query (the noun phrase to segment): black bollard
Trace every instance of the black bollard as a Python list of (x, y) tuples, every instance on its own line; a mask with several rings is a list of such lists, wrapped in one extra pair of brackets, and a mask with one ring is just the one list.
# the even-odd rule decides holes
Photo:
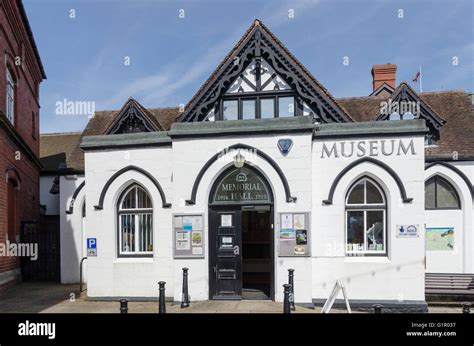
[(382, 305), (380, 304), (375, 304), (372, 306), (374, 309), (374, 313), (377, 314), (381, 314), (382, 309)]
[(290, 307), (292, 311), (295, 311), (294, 292), (294, 269), (288, 269), (289, 281), (289, 285), (291, 285), (290, 292), (289, 300), (290, 302)]
[(166, 282), (162, 281), (160, 281), (159, 283), (158, 281), (159, 287), (159, 313), (162, 314), (166, 313), (165, 296), (165, 286)]
[(285, 284), (283, 285), (284, 289), (284, 294), (283, 313), (286, 314), (290, 314), (291, 310), (290, 303), (290, 293), (291, 287), (289, 284)]
[(462, 313), (465, 314), (469, 314), (470, 312), (470, 307), (473, 305), (469, 302), (465, 302), (463, 303), (462, 304)]
[(126, 299), (121, 299), (120, 302), (120, 313), (123, 314), (127, 314), (128, 312), (128, 300)]
[(190, 306), (188, 290), (188, 268), (182, 268), (183, 272), (183, 280), (182, 293), (182, 297), (181, 308), (186, 308)]

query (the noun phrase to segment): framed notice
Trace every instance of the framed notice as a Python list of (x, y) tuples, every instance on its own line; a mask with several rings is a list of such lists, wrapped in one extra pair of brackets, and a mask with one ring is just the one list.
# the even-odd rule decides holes
[(426, 242), (426, 250), (431, 251), (454, 251), (454, 235), (455, 237), (454, 227), (428, 227), (425, 232), (426, 232), (425, 240)]
[(173, 215), (173, 240), (174, 258), (205, 258), (204, 245), (204, 218), (202, 214), (187, 214), (185, 215)]
[(277, 233), (279, 249), (279, 257), (308, 257), (311, 255), (310, 250), (310, 237), (311, 231), (309, 225), (310, 225), (309, 218), (311, 213), (279, 213), (277, 225), (278, 227)]

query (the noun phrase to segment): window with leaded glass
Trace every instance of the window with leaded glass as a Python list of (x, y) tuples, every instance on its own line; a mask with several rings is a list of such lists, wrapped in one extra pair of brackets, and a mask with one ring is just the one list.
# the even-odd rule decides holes
[(372, 180), (368, 178), (362, 178), (352, 185), (347, 195), (346, 200), (346, 253), (348, 256), (367, 255), (385, 255), (387, 251), (386, 218), (387, 206), (383, 190)]
[(153, 209), (151, 200), (147, 192), (140, 186), (135, 184), (130, 187), (123, 193), (122, 197), (119, 201), (118, 212), (118, 222), (119, 226), (118, 233), (119, 255), (126, 256), (126, 255), (137, 256), (152, 256), (153, 252)]
[(435, 176), (428, 180), (425, 184), (425, 209), (461, 209), (459, 197), (454, 187), (445, 179), (439, 176)]

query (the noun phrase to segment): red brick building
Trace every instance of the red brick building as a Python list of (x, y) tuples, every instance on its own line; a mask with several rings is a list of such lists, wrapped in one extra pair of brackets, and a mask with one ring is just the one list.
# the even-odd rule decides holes
[[(6, 247), (8, 243), (19, 241), (21, 222), (30, 221), (38, 221), (40, 212), (39, 195), (39, 173), (41, 165), (38, 159), (39, 151), (39, 85), (46, 76), (34, 40), (22, 2), (13, 0), (1, 0), (0, 5), (0, 51), (2, 55), (0, 66), (0, 220), (0, 246)], [(20, 278), (20, 261), (18, 257), (10, 257), (0, 253), (0, 291), (13, 284)]]

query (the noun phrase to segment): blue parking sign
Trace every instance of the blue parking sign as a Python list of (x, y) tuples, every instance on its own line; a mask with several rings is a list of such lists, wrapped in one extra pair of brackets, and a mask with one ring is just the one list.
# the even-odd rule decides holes
[(96, 243), (96, 238), (87, 238), (87, 249), (96, 249), (97, 241)]

